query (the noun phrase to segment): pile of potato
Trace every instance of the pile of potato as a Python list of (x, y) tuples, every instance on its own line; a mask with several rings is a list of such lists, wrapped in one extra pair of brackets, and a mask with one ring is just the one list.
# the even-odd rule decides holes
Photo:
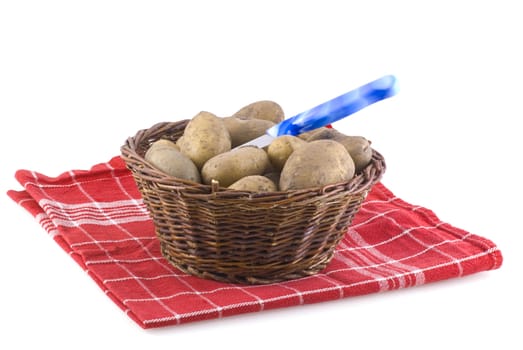
[(274, 101), (258, 101), (244, 107), (229, 117), (220, 117), (205, 111), (200, 112), (189, 121), (182, 136), (175, 143), (164, 138), (153, 143), (145, 154), (145, 159), (158, 169), (172, 176), (199, 183), (210, 184), (214, 179), (222, 187), (242, 191), (263, 192), (284, 191), (310, 188), (349, 180), (371, 162), (372, 152), (369, 141), (362, 136), (349, 136), (328, 128), (321, 128), (296, 136), (287, 135), (278, 137), (266, 149), (250, 146), (234, 148), (264, 134), (269, 127), (284, 120), (283, 109)]

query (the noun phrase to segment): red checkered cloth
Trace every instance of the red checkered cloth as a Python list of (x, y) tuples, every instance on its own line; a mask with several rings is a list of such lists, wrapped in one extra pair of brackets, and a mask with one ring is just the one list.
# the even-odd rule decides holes
[(108, 162), (96, 165), (89, 171), (69, 171), (57, 177), (49, 177), (33, 171), (19, 170), (15, 176), (25, 190), (7, 192), (12, 199), (32, 214), (53, 239), (77, 262), (121, 309), (143, 328), (160, 327), (271, 309), (325, 301), (414, 286), (498, 268), (502, 265), (502, 254), (492, 241), (440, 221), (432, 211), (422, 207), (412, 205), (395, 196), (381, 183), (376, 185), (366, 199), (328, 267), (317, 275), (280, 283), (250, 286), (222, 283), (187, 275), (173, 267), (162, 257), (151, 220), (133, 179), (120, 157), (115, 157)]

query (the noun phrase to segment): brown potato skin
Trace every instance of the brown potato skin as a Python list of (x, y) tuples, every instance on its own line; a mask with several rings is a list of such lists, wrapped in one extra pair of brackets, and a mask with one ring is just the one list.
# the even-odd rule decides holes
[(144, 158), (148, 161), (155, 167), (165, 173), (174, 177), (191, 181), (201, 183), (201, 178), (200, 173), (195, 164), (186, 156), (179, 151), (176, 147), (157, 141), (147, 151)]
[(226, 117), (222, 119), (230, 135), (231, 139), (231, 144), (232, 148), (243, 144), (265, 134), (266, 130), (275, 125), (272, 121), (260, 119), (247, 119), (239, 117)]
[(373, 152), (371, 146), (371, 142), (365, 138), (361, 136), (352, 136), (344, 135), (336, 139), (336, 141), (341, 143), (347, 150), (351, 156), (355, 164), (355, 171), (358, 173), (362, 171), (371, 161)]
[(267, 100), (263, 100), (254, 102), (243, 107), (231, 116), (249, 119), (259, 119), (271, 121), (275, 124), (279, 123), (285, 119), (284, 112), (281, 106), (277, 103), (273, 101)]
[(326, 132), (328, 130), (332, 130), (332, 129), (325, 127), (321, 127), (310, 131), (299, 134), (298, 137), (303, 140), (308, 141), (312, 141), (316, 139), (320, 139), (331, 138), (329, 137), (317, 137), (316, 135), (320, 133)]
[(160, 139), (151, 144), (150, 148), (147, 150), (150, 151), (151, 149), (158, 148), (169, 147), (173, 147), (179, 151), (180, 151), (179, 147), (172, 141), (165, 139)]
[(299, 138), (294, 136), (288, 135), (284, 135), (278, 137), (272, 141), (267, 150), (270, 162), (277, 171), (281, 171), (290, 155), (294, 152), (294, 150), (306, 144), (306, 142)]
[(266, 177), (261, 175), (252, 175), (241, 178), (237, 181), (228, 187), (230, 189), (260, 193), (263, 192), (273, 192), (277, 191), (277, 185), (273, 181)]
[(203, 111), (192, 118), (187, 125), (182, 136), (178, 139), (177, 144), (183, 154), (189, 157), (200, 170), (207, 160), (219, 154), (229, 151), (231, 148), (231, 142), (229, 133), (222, 119), (211, 113)]
[(245, 176), (254, 175), (262, 175), (269, 166), (269, 161), (267, 153), (262, 149), (255, 147), (241, 147), (215, 156), (207, 161), (202, 167), (201, 172), (203, 183), (210, 185), (213, 179), (219, 182), (220, 187), (227, 187)]
[(351, 156), (355, 164), (355, 169), (356, 173), (362, 171), (370, 162), (372, 158), (372, 153), (371, 142), (362, 136), (350, 136), (333, 129), (325, 128), (321, 128), (312, 131), (307, 137), (308, 142), (323, 139), (330, 139), (341, 143), (347, 150)]
[(279, 187), (281, 191), (304, 189), (326, 185), (350, 180), (354, 176), (355, 170), (354, 163), (344, 146), (336, 141), (330, 140), (315, 140), (299, 148), (292, 153), (286, 163), (281, 173)]

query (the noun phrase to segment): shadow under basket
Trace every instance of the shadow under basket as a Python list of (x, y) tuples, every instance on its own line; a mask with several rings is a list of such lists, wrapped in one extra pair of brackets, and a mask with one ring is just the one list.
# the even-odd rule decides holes
[(332, 259), (337, 245), (342, 239), (370, 189), (379, 181), (386, 169), (385, 161), (381, 154), (374, 150), (371, 164), (349, 181), (310, 189), (263, 193), (244, 192), (195, 183), (170, 176), (155, 168), (144, 159), (144, 154), (152, 143), (159, 139), (178, 140), (189, 120), (182, 121), (158, 123), (150, 128), (138, 131), (134, 137), (129, 137), (121, 149), (122, 157), (133, 176), (154, 223), (162, 254), (172, 265), (189, 274), (203, 278), (226, 282), (244, 284), (266, 284), (313, 275), (324, 269)]

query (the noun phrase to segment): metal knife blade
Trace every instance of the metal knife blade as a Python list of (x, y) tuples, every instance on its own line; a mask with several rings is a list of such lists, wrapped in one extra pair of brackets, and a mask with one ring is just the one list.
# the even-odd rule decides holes
[(262, 148), (268, 146), (276, 137), (284, 135), (291, 135), (296, 136), (304, 132), (310, 131), (331, 124), (352, 114), (374, 103), (395, 95), (398, 91), (397, 79), (391, 75), (387, 75), (368, 83), (308, 110), (285, 120), (267, 130), (265, 134), (248, 142), (236, 147), (255, 146)]

